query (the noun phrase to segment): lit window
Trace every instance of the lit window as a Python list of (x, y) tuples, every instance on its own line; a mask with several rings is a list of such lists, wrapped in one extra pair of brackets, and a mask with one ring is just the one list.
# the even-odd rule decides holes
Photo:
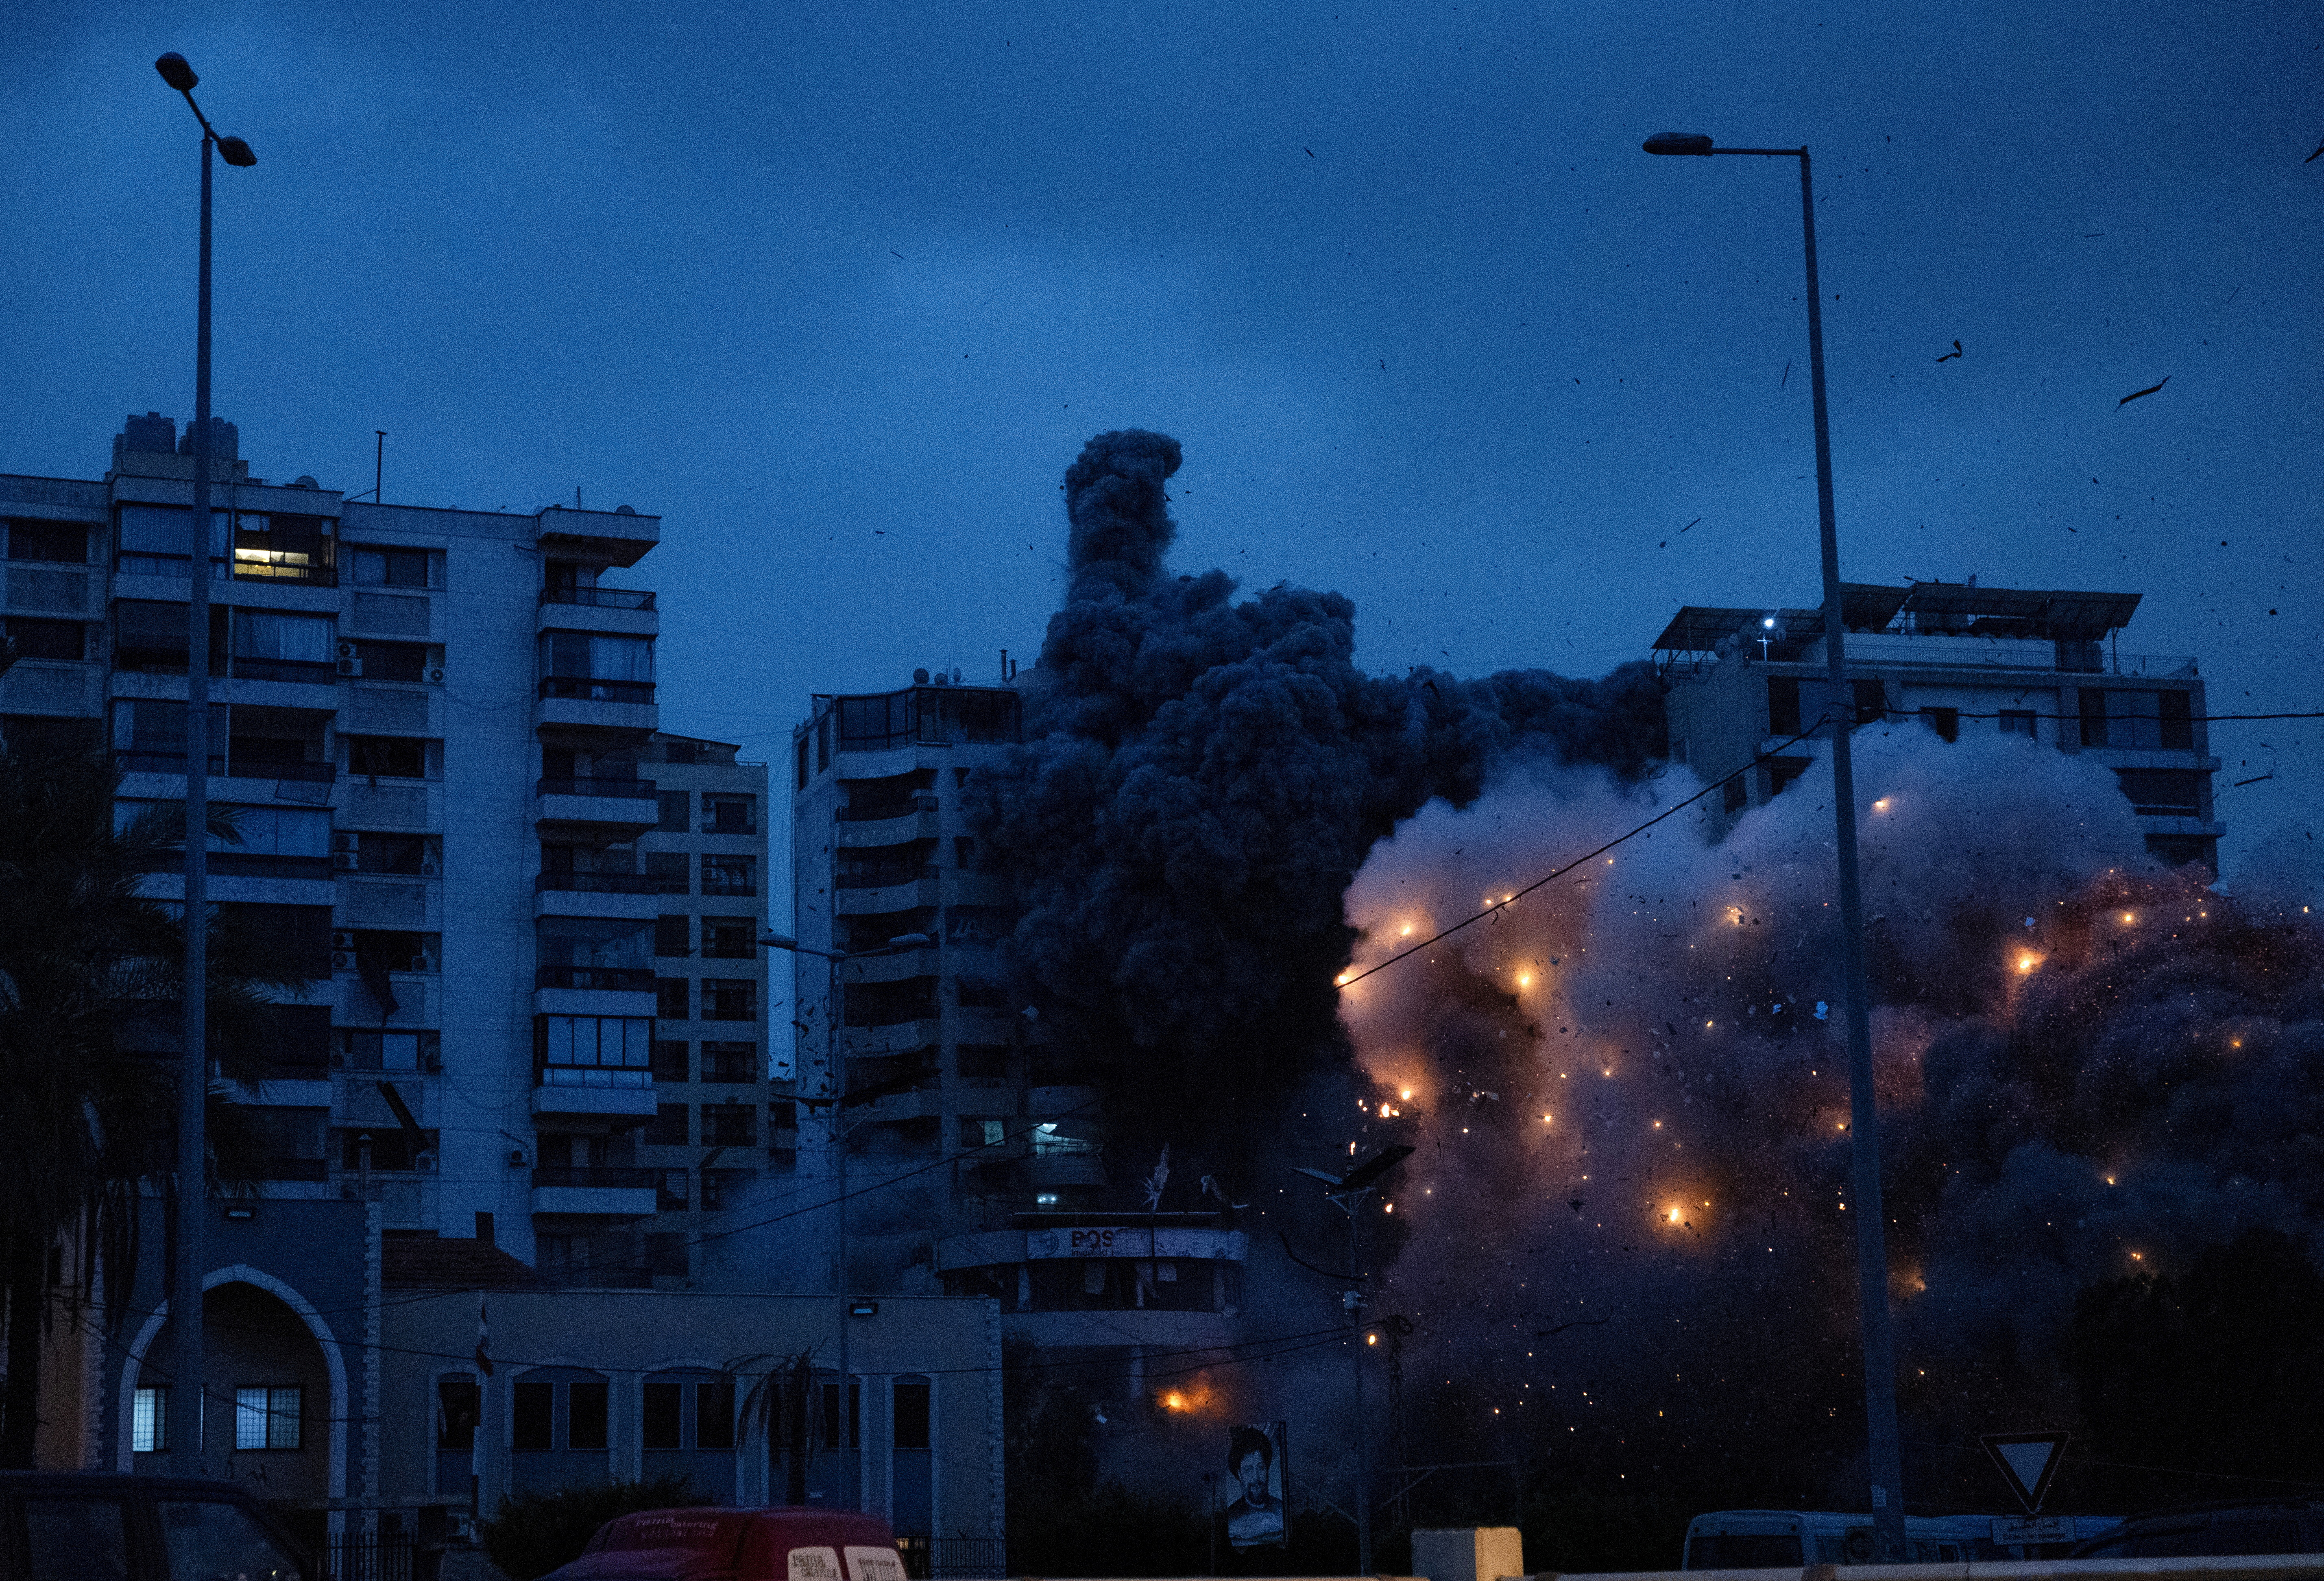
[(235, 1449), (296, 1449), (301, 1447), (302, 1390), (300, 1386), (240, 1387), (235, 1391)]
[(167, 1390), (154, 1387), (141, 1387), (134, 1390), (132, 1427), (133, 1450), (136, 1453), (154, 1453), (167, 1450)]

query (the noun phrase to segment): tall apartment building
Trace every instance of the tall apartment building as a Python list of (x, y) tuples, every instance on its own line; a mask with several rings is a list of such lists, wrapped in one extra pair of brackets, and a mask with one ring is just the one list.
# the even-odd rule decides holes
[[(850, 1289), (994, 1297), (1008, 1329), (1051, 1354), (1123, 1364), (1092, 1376), (1139, 1391), (1144, 1351), (1227, 1343), (1240, 1306), (1247, 1238), (1215, 1213), (1132, 1209), (1108, 1192), (1099, 1096), (1079, 1049), (1059, 1045), (1001, 987), (995, 946), (1014, 927), (1013, 892), (1006, 874), (985, 870), (962, 806), (964, 790), (1020, 736), (1017, 692), (915, 671), (911, 687), (873, 695), (817, 695), (792, 742), (795, 929), (802, 946), (869, 958), (796, 957), (792, 999), (799, 1012), (800, 1170), (835, 1184), (840, 1146), (846, 1148)], [(917, 934), (928, 942), (895, 948), (889, 941)]]
[[(232, 424), (217, 424), (213, 518), (203, 567), (191, 557), (192, 443), (165, 417), (129, 419), (102, 480), (0, 476), (0, 619), (24, 658), (0, 683), (0, 735), (111, 744), (122, 772), (120, 812), (184, 797), (189, 574), (213, 580), (210, 800), (237, 809), (240, 843), (212, 842), (210, 896), (223, 916), (305, 966), (309, 986), (280, 1005), (283, 1051), (256, 1113), (270, 1156), (239, 1162), (272, 1197), (357, 1195), (379, 1202), (387, 1231), (488, 1239), (525, 1260), (595, 1264), (600, 1283), (678, 1274), (702, 1191), (670, 1189), (682, 1165), (699, 1174), (700, 1144), (678, 1149), (665, 1105), (707, 1077), (765, 1106), (761, 965), (742, 942), (762, 914), (749, 875), (763, 865), (763, 770), (733, 763), (733, 749), (656, 735), (654, 594), (611, 584), (658, 542), (658, 517), (551, 506), (529, 515), (353, 502), (304, 476), (283, 485), (250, 476)], [(681, 911), (693, 956), (657, 960), (658, 919)], [(155, 873), (148, 892), (177, 898), (181, 876)]]
[[(2216, 846), (2225, 827), (2214, 819), (2204, 686), (2193, 657), (2122, 653), (2118, 639), (2142, 596), (2134, 593), (2045, 591), (1920, 581), (1903, 587), (1845, 584), (1842, 612), (1849, 693), (1838, 703), (1859, 723), (1915, 719), (1949, 741), (1970, 731), (2014, 735), (2064, 753), (2089, 755), (2113, 771), (2135, 812), (2149, 851), (2172, 865), (2199, 861), (2216, 870)], [(1821, 610), (1684, 606), (1655, 641), (1657, 663), (1666, 681), (1670, 753), (1709, 780), (1752, 764), (1751, 772), (1728, 783), (1720, 814), (1728, 821), (1777, 794), (1829, 748), (1823, 738), (1789, 739), (1823, 716), (1829, 699)]]

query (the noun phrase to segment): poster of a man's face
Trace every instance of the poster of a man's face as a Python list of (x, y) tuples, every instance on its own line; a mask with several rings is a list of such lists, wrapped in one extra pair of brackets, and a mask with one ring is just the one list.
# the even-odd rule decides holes
[(1237, 1550), (1283, 1544), (1288, 1539), (1284, 1498), (1287, 1477), (1284, 1455), (1286, 1423), (1279, 1421), (1238, 1426), (1231, 1432), (1226, 1465), (1239, 1485), (1239, 1496), (1225, 1511), (1229, 1542)]

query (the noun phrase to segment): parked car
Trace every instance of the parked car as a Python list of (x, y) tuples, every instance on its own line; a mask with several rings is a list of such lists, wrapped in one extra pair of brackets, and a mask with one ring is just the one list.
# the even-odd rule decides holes
[(542, 1581), (906, 1581), (906, 1572), (890, 1527), (877, 1517), (844, 1512), (796, 1507), (744, 1510), (703, 1507), (641, 1512), (620, 1516), (602, 1527), (578, 1558), (545, 1576)]
[(297, 1543), (239, 1485), (219, 1482), (115, 1473), (0, 1472), (0, 1581), (320, 1581), (320, 1574)]
[(2173, 1508), (2126, 1519), (2118, 1530), (2095, 1540), (2077, 1545), (2070, 1558), (2120, 1558), (2316, 1553), (2324, 1552), (2324, 1502), (2279, 1502), (2214, 1503)]

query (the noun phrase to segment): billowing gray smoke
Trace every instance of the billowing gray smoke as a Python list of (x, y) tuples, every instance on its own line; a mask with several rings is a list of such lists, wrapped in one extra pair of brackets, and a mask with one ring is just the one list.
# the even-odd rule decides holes
[[(1423, 954), (1349, 985), (1343, 1009), (1373, 1084), (1347, 1134), (1418, 1144), (1396, 1207), (1409, 1240), (1382, 1299), (1414, 1317), (1436, 1376), (1492, 1381), (1435, 1415), (1506, 1446), (1509, 1418), (1532, 1445), (1578, 1443), (1631, 1469), (1749, 1470), (1773, 1443), (1838, 1480), (1768, 1494), (1861, 1502), (1860, 1482), (1839, 1475), (1859, 1440), (1845, 1051), (1840, 1027), (1829, 773), (1815, 771), (1715, 843), (1684, 813)], [(2108, 770), (2004, 735), (1945, 744), (1916, 727), (1858, 735), (1861, 818), (1910, 1486), (1995, 1496), (1978, 1466), (1934, 1449), (2019, 1420), (2074, 1421), (2058, 1346), (2080, 1290), (2131, 1273), (2183, 1270), (2201, 1246), (2262, 1225), (2317, 1244), (2324, 1202), (2324, 936), (2297, 898), (2230, 901), (2153, 863)], [(1379, 846), (1347, 898), (1362, 970), (1642, 821), (1641, 796), (1663, 806), (1697, 788), (1682, 772), (1627, 791), (1592, 775), (1512, 772), (1465, 810), (1431, 805)]]
[(1171, 575), (1164, 559), (1176, 532), (1165, 485), (1182, 458), (1176, 440), (1129, 430), (1093, 438), (1065, 475), (1071, 584), (1025, 688), (1026, 744), (1005, 769), (979, 776), (977, 807), (990, 861), (1017, 875), (1023, 911), (1008, 950), (1019, 986), (1045, 1019), (1050, 1049), (1078, 1058), (1106, 1090), (1116, 1163), (1140, 1170), (1161, 1142), (1221, 1172), (1236, 1171), (1252, 1137), (1279, 1123), (1291, 1095), (1347, 1071), (1333, 983), (1352, 944), (1341, 898), (1373, 843), (1430, 799), (1473, 800), (1495, 764), (1520, 755), (1608, 765), (1618, 776), (1637, 776), (1663, 746), (1659, 689), (1648, 665), (1630, 664), (1595, 682), (1528, 671), (1464, 682), (1425, 669), (1403, 679), (1367, 675), (1354, 665), (1354, 606), (1342, 596), (1280, 587), (1240, 602), (1226, 574)]

